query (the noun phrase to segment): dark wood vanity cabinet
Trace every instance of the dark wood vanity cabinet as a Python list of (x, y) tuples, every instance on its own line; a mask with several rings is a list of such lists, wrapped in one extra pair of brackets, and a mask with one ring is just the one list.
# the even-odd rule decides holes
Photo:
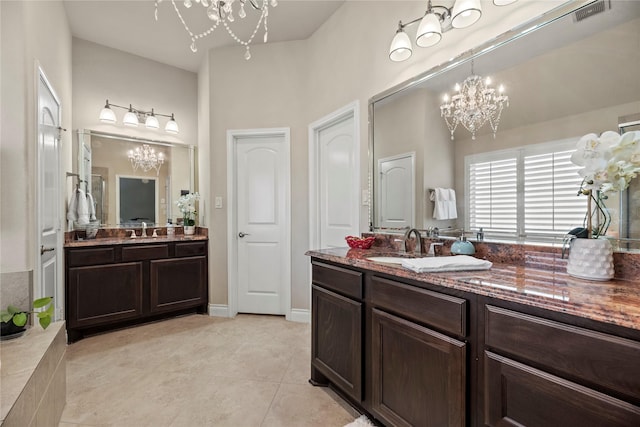
[(312, 297), (312, 355), (311, 362), (312, 370), (311, 379), (312, 383), (325, 385), (330, 382), (358, 403), (362, 400), (362, 348), (363, 307), (362, 298), (362, 273), (318, 262), (314, 262), (312, 266), (313, 274)]
[(387, 426), (432, 426), (621, 427), (640, 426), (640, 331), (541, 308), (461, 291), (366, 270), (359, 270), (313, 258), (311, 383), (331, 384), (357, 407), (380, 424)]
[(533, 427), (574, 426), (623, 427), (640, 425), (640, 382), (640, 342), (567, 323), (487, 304), (484, 308), (484, 348), (483, 363), (484, 391), (484, 426), (524, 426)]
[(467, 343), (453, 336), (463, 338), (466, 334), (467, 301), (463, 299), (415, 287), (381, 277), (373, 276), (367, 288), (371, 311), (371, 412), (387, 425), (400, 426), (465, 426), (467, 409)]
[(167, 315), (192, 310), (206, 312), (208, 300), (208, 282), (207, 241), (193, 241), (127, 245), (113, 245), (93, 247), (65, 247), (66, 281), (66, 319), (69, 342), (79, 339), (87, 332), (100, 331)]

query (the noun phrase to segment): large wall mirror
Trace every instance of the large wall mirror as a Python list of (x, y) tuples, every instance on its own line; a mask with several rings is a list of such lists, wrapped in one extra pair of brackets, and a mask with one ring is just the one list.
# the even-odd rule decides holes
[[(77, 171), (74, 171), (75, 185), (91, 194), (95, 208), (95, 220), (103, 227), (125, 227), (140, 226), (143, 221), (150, 226), (163, 226), (169, 221), (175, 222), (181, 215), (175, 203), (182, 193), (195, 191), (195, 146), (142, 139), (87, 130), (78, 130), (75, 151), (77, 155)], [(160, 161), (154, 164), (139, 164), (135, 168), (130, 156), (137, 151), (144, 158), (145, 153), (153, 153)]]
[[(370, 220), (375, 231), (392, 232), (407, 226), (423, 229), (437, 227), (442, 231), (463, 229), (475, 233), (469, 221), (468, 186), (469, 174), (465, 159), (520, 149), (525, 150), (544, 145), (574, 147), (581, 136), (590, 133), (600, 134), (607, 130), (617, 130), (626, 117), (636, 117), (640, 110), (640, 3), (634, 1), (602, 1), (604, 11), (579, 19), (575, 11), (575, 2), (570, 2), (463, 55), (373, 97), (369, 103), (371, 156), (370, 160), (373, 206)], [(475, 138), (461, 124), (455, 132), (453, 141), (440, 109), (444, 93), (453, 94), (455, 83), (461, 83), (472, 74), (492, 78), (495, 87), (503, 83), (510, 105), (504, 109), (495, 138), (488, 123), (476, 133)], [(640, 177), (623, 195), (615, 194), (606, 202), (613, 218), (611, 236), (626, 239), (640, 239)], [(433, 218), (434, 203), (429, 196), (435, 188), (455, 190), (457, 216)], [(414, 163), (407, 162), (403, 169), (385, 167), (392, 160), (413, 155)], [(398, 189), (390, 188), (390, 183), (399, 182), (414, 173), (414, 190), (408, 191), (405, 183)], [(519, 230), (512, 235), (514, 241), (529, 241), (528, 234)], [(398, 194), (405, 194), (409, 200), (398, 200)], [(560, 227), (569, 231), (572, 221)], [(512, 184), (524, 180), (519, 174)], [(408, 206), (413, 206), (413, 212), (406, 212)]]

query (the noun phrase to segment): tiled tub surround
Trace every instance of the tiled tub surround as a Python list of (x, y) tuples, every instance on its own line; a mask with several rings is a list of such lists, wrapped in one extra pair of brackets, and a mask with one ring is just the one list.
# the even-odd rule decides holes
[[(559, 249), (524, 245), (507, 245), (487, 243), (476, 243), (476, 257), (488, 259), (494, 263), (492, 269), (485, 271), (473, 271), (430, 273), (416, 273), (397, 265), (385, 264), (369, 261), (368, 257), (383, 256), (404, 256), (393, 245), (395, 236), (378, 238), (370, 250), (339, 248), (313, 250), (306, 253), (311, 257), (416, 281), (429, 283), (447, 288), (518, 303), (633, 329), (640, 330), (640, 278), (630, 272), (638, 271), (639, 255), (616, 254), (616, 275), (620, 269), (625, 272), (629, 280), (618, 279), (602, 282), (597, 282), (573, 278), (566, 273), (566, 259), (562, 259)], [(445, 241), (442, 255), (448, 255), (451, 241)], [(429, 240), (425, 239), (426, 247), (429, 248)]]
[(64, 322), (54, 322), (45, 330), (37, 326), (29, 328), (23, 337), (2, 342), (0, 348), (2, 362), (0, 370), (1, 375), (0, 398), (0, 423), (1, 427), (57, 426), (66, 402), (66, 360), (65, 356), (66, 342)]

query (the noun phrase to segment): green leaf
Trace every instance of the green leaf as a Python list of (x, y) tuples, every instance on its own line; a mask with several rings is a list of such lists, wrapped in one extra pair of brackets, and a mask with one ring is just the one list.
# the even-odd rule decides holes
[(7, 309), (9, 313), (14, 314), (22, 312), (22, 310), (14, 306), (10, 305), (9, 305)]
[(25, 326), (25, 325), (27, 321), (27, 314), (25, 313), (15, 313), (13, 317), (13, 323), (17, 326)]
[(45, 317), (43, 317), (39, 319), (39, 322), (42, 328), (45, 329), (51, 324), (51, 317), (49, 316)]
[(5, 310), (1, 310), (3, 311), (0, 311), (0, 321), (5, 322), (5, 323), (10, 321), (12, 318), (13, 316), (14, 315)]
[(36, 308), (41, 308), (46, 306), (46, 305), (51, 303), (52, 299), (52, 297), (44, 297), (42, 298), (36, 299), (33, 303), (33, 307)]

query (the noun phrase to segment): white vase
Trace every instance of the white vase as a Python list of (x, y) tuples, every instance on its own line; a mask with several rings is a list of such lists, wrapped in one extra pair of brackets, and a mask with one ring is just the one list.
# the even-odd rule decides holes
[(582, 238), (577, 238), (572, 240), (567, 267), (567, 273), (573, 277), (590, 280), (602, 281), (611, 280), (614, 276), (613, 250), (610, 241), (605, 238), (592, 239)]
[(184, 235), (194, 235), (195, 233), (195, 226), (184, 226)]

